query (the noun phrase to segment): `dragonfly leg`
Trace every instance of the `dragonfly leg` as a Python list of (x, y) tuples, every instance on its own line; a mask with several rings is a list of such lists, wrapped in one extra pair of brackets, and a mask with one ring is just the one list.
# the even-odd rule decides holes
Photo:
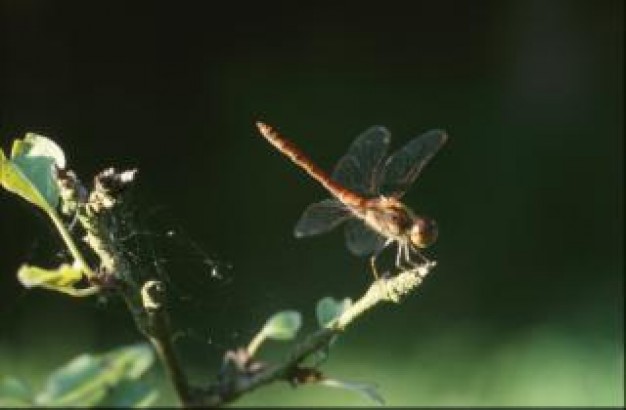
[[(423, 255), (421, 251), (417, 248), (412, 245), (408, 246), (407, 256), (407, 260), (414, 268), (419, 266), (423, 264), (429, 264), (431, 261)], [(415, 254), (421, 259), (421, 263), (417, 263), (410, 258), (410, 253), (411, 251)]]
[(404, 262), (409, 264), (408, 265), (404, 265), (402, 266), (402, 270), (407, 270), (411, 269), (411, 259), (409, 255), (409, 246), (406, 242), (402, 244), (402, 252), (404, 255)]
[(378, 256), (377, 252), (370, 257), (370, 263), (372, 272), (376, 282), (377, 281), (378, 281), (380, 277), (376, 266), (376, 257)]
[(392, 243), (392, 239), (388, 239), (381, 248), (375, 251), (370, 258), (370, 263), (373, 275), (374, 275), (375, 280), (379, 280), (380, 278), (376, 265), (376, 259), (388, 245)]
[[(376, 267), (375, 260), (378, 255), (382, 252), (382, 249), (373, 254), (370, 258), (371, 267), (376, 281), (377, 282), (381, 292), (385, 294), (387, 299), (392, 302), (398, 302), (398, 296), (390, 292), (386, 280), (381, 280)], [(401, 251), (401, 247), (399, 244), (398, 251), (396, 258), (396, 265), (398, 265), (400, 261), (400, 257), (399, 255)], [(392, 242), (388, 240), (385, 245), (386, 246)]]
[(416, 265), (416, 264), (412, 259), (411, 254), (412, 250), (414, 253), (415, 249), (408, 243), (406, 243), (405, 251), (406, 261), (410, 267), (411, 266), (413, 269)]
[[(413, 264), (410, 259), (410, 252), (409, 243), (398, 243), (398, 250), (396, 256), (396, 267), (401, 271), (405, 271), (414, 268)], [(408, 265), (404, 264), (408, 262)]]
[(403, 251), (403, 245), (400, 243), (399, 242), (396, 256), (395, 265), (397, 268), (402, 269), (401, 264), (400, 264)]
[(378, 269), (376, 267), (376, 259), (383, 251), (383, 250), (393, 242), (393, 239), (387, 239), (384, 244), (380, 248), (375, 251), (374, 252), (370, 258), (370, 265), (372, 269), (372, 273), (374, 276), (374, 280), (379, 280), (382, 276), (378, 273)]

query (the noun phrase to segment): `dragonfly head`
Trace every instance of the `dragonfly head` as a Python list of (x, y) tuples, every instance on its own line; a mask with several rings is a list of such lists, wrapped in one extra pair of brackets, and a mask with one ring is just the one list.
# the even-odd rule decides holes
[(438, 236), (438, 228), (435, 220), (427, 217), (415, 217), (413, 224), (410, 230), (410, 240), (413, 245), (419, 248), (426, 248), (435, 242)]

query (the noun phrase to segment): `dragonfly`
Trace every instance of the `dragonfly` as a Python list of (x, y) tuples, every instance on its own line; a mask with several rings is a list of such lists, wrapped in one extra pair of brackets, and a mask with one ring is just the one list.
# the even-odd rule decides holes
[(262, 136), (278, 150), (322, 185), (333, 197), (309, 205), (303, 212), (294, 229), (295, 237), (300, 238), (324, 233), (344, 224), (346, 246), (356, 256), (369, 256), (374, 278), (379, 279), (375, 260), (382, 250), (393, 244), (397, 245), (395, 265), (400, 271), (418, 267), (422, 264), (414, 259), (415, 254), (424, 263), (430, 262), (420, 251), (434, 243), (439, 235), (435, 219), (415, 213), (400, 200), (426, 166), (447, 140), (446, 132), (439, 129), (430, 130), (414, 138), (391, 155), (387, 155), (391, 139), (390, 131), (382, 126), (373, 126), (367, 129), (355, 139), (344, 156), (340, 158), (330, 175), (321, 168), (291, 141), (280, 134), (274, 127), (258, 121), (257, 126)]

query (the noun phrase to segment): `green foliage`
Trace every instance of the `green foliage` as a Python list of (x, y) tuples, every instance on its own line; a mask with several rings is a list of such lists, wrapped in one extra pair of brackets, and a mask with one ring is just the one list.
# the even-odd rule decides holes
[(83, 274), (92, 275), (81, 254), (59, 216), (56, 210), (60, 200), (60, 192), (56, 177), (55, 167), (59, 169), (65, 168), (66, 162), (65, 156), (61, 148), (53, 141), (43, 136), (31, 133), (27, 133), (24, 139), (16, 139), (13, 143), (9, 160), (0, 148), (0, 184), (7, 190), (14, 193), (45, 211), (53, 222), (74, 258), (74, 266), (64, 264), (56, 269), (51, 270), (25, 265), (21, 267), (18, 273), (18, 278), (25, 287), (42, 287), (75, 296), (87, 296), (95, 293), (97, 288), (77, 289), (73, 286), (81, 280)]
[(335, 320), (348, 308), (351, 306), (352, 302), (350, 298), (346, 298), (341, 301), (336, 300), (331, 297), (324, 297), (318, 301), (316, 308), (316, 315), (318, 322), (321, 327), (330, 327)]
[[(0, 404), (11, 406), (37, 405), (42, 406), (148, 406), (157, 396), (156, 390), (140, 380), (154, 363), (154, 354), (148, 345), (142, 344), (122, 348), (100, 355), (82, 354), (49, 375), (43, 389), (37, 393), (32, 393), (24, 383), (14, 377), (4, 377), (0, 382)], [(10, 160), (0, 148), (0, 185), (43, 210), (51, 219), (74, 257), (73, 264), (64, 263), (54, 270), (27, 265), (21, 266), (17, 275), (20, 282), (26, 287), (40, 287), (75, 296), (87, 296), (99, 291), (98, 287), (76, 288), (86, 275), (93, 275), (56, 210), (61, 199), (60, 190), (57, 180), (56, 169), (63, 169), (66, 164), (64, 153), (56, 143), (44, 136), (28, 133), (25, 138), (13, 140)]]
[[(84, 292), (74, 287), (82, 278), (82, 270), (68, 264), (61, 264), (58, 268), (50, 270), (28, 265), (23, 265), (18, 271), (17, 276), (22, 285), (28, 288), (33, 287), (40, 287), (76, 296), (80, 296)], [(83, 291), (90, 291), (89, 287)]]
[(94, 355), (84, 354), (75, 358), (65, 365), (53, 372), (48, 378), (42, 391), (35, 396), (35, 404), (43, 406), (146, 406), (157, 398), (157, 390), (141, 380), (151, 367), (154, 361), (154, 353), (146, 343), (116, 349), (101, 355)]
[(275, 314), (266, 322), (261, 332), (266, 338), (277, 340), (288, 340), (293, 339), (301, 327), (302, 321), (301, 315), (298, 311), (288, 310), (286, 311), (282, 311)]
[(45, 137), (28, 132), (23, 140), (17, 139), (13, 142), (10, 160), (5, 155), (0, 148), (0, 183), (6, 189), (18, 195), (42, 209), (48, 213), (53, 212), (59, 201), (59, 190), (54, 175), (54, 166), (61, 169), (65, 167), (65, 155), (59, 146), (51, 140)]
[(302, 318), (299, 312), (291, 310), (285, 310), (275, 314), (267, 320), (263, 327), (255, 336), (248, 345), (247, 352), (252, 357), (266, 339), (283, 340), (289, 340), (294, 338), (301, 326), (302, 322)]
[(157, 397), (157, 390), (142, 379), (148, 372), (154, 363), (154, 354), (148, 344), (138, 344), (120, 348), (100, 355), (81, 354), (49, 375), (42, 390), (37, 393), (32, 392), (20, 379), (5, 375), (0, 381), (0, 406), (42, 406), (46, 407), (59, 406), (111, 406), (136, 407), (150, 405)]
[(384, 405), (385, 401), (383, 397), (378, 393), (376, 385), (369, 383), (356, 382), (333, 379), (327, 379), (323, 381), (322, 380), (322, 384), (327, 386), (339, 388), (353, 391), (362, 395), (366, 398), (380, 405)]
[(5, 407), (18, 407), (31, 406), (33, 401), (33, 396), (28, 386), (21, 380), (11, 376), (3, 376), (0, 380), (0, 406)]

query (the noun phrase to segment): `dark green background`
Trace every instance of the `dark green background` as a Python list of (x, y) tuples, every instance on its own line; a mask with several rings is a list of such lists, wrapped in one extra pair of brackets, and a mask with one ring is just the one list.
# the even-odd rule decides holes
[[(324, 295), (357, 297), (372, 279), (365, 263), (346, 252), (341, 231), (304, 241), (292, 237), (293, 225), (306, 205), (327, 194), (258, 135), (253, 123), (260, 118), (278, 127), (328, 170), (358, 134), (370, 125), (381, 124), (392, 130), (394, 148), (429, 128), (446, 128), (451, 138), (408, 194), (405, 201), (416, 210), (435, 217), (440, 226), (440, 241), (426, 252), (440, 263), (418, 292), (398, 306), (384, 306), (361, 320), (338, 344), (324, 369), (337, 378), (377, 382), (389, 404), (442, 405), (623, 404), (623, 3), (619, 1), (411, 2), (242, 2), (100, 3), (13, 1), (0, 1), (0, 132), (3, 149), (28, 130), (48, 135), (63, 146), (73, 168), (87, 181), (104, 166), (139, 167), (140, 182), (134, 196), (148, 242), (162, 249), (161, 259), (147, 258), (168, 273), (174, 285), (175, 324), (183, 336), (178, 342), (190, 371), (204, 379), (215, 373), (223, 350), (247, 342), (269, 314), (285, 308), (301, 309), (311, 330), (315, 302)], [(39, 385), (46, 372), (84, 351), (99, 351), (140, 339), (119, 301), (74, 300), (39, 290), (26, 291), (16, 282), (15, 273), (23, 261), (51, 266), (63, 261), (62, 244), (41, 214), (4, 191), (0, 195), (0, 372), (20, 375)], [(291, 388), (279, 384), (242, 400), (241, 404), (368, 404), (358, 396), (321, 387)], [(192, 243), (233, 268), (221, 270), (226, 279), (214, 280)], [(179, 229), (174, 241), (162, 237), (168, 229)], [(268, 346), (269, 354), (280, 354), (281, 345)], [(161, 403), (172, 402), (166, 389)]]

